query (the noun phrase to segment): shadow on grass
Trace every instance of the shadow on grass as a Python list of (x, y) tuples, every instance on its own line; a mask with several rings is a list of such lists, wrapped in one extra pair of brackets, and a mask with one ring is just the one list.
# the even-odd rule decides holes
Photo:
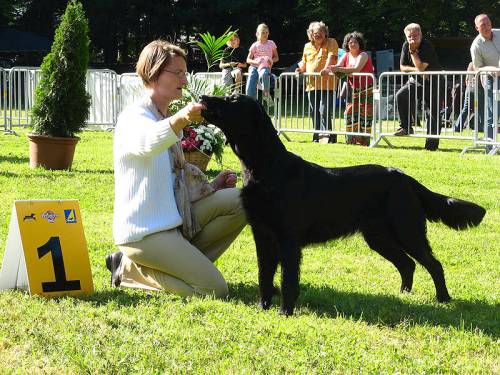
[(114, 174), (114, 170), (112, 169), (72, 169), (71, 172), (73, 172), (76, 174)]
[[(479, 329), (496, 339), (500, 336), (500, 327), (498, 320), (499, 304), (489, 304), (482, 301), (454, 300), (448, 304), (418, 304), (393, 296), (338, 291), (328, 286), (319, 287), (301, 283), (301, 292), (296, 306), (299, 314), (306, 314), (308, 310), (319, 315), (333, 318), (340, 317), (346, 317), (356, 321), (360, 320), (370, 324), (392, 327), (400, 324), (444, 326), (471, 332)], [(231, 299), (239, 300), (248, 305), (256, 305), (258, 301), (258, 287), (255, 283), (251, 285), (238, 283), (229, 285)], [(274, 297), (273, 302), (275, 306), (279, 305), (279, 297)]]
[(161, 297), (161, 294), (157, 293), (146, 293), (141, 290), (114, 288), (107, 290), (95, 291), (90, 294), (77, 297), (82, 300), (94, 303), (97, 306), (101, 306), (113, 303), (119, 306), (133, 306), (145, 301)]
[(24, 164), (29, 162), (29, 157), (22, 157), (11, 155), (0, 155), (0, 162), (5, 162), (17, 164)]
[[(377, 148), (384, 149), (407, 150), (422, 151), (426, 151), (424, 147), (425, 141), (425, 139), (422, 144), (422, 146), (417, 146), (397, 145), (393, 145), (393, 147), (390, 146), (386, 144), (379, 144), (375, 147)], [(450, 148), (446, 147), (448, 148), (438, 148), (435, 152), (454, 153), (460, 152), (464, 149), (462, 148)], [(465, 144), (464, 147), (466, 146)]]

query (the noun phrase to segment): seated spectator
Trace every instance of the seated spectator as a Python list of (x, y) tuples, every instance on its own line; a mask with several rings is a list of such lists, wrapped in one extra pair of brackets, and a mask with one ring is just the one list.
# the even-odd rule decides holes
[(229, 86), (235, 85), (235, 92), (241, 92), (241, 88), (243, 69), (247, 67), (246, 60), (246, 52), (240, 45), (240, 40), (238, 34), (234, 33), (231, 39), (227, 42), (227, 46), (221, 59), (219, 66), (222, 71), (222, 81), (224, 85)]
[[(465, 91), (463, 105), (459, 115), (454, 125), (454, 130), (457, 132), (461, 132), (470, 123), (471, 119), (474, 114), (474, 110), (473, 105), (475, 97), (475, 78), (471, 75), (467, 75), (465, 80), (466, 84), (466, 89)], [(484, 97), (483, 90), (481, 85), (479, 85), (478, 90), (477, 96), (478, 102), (478, 131), (482, 132), (484, 127), (483, 123), (484, 115)], [(475, 71), (474, 66), (471, 61), (468, 66), (467, 71)], [(474, 127), (469, 125), (469, 129)], [(475, 120), (471, 122), (474, 124)]]
[(274, 63), (279, 60), (276, 44), (271, 40), (268, 39), (269, 35), (269, 27), (265, 24), (260, 24), (257, 28), (256, 33), (257, 41), (251, 45), (246, 61), (250, 66), (248, 72), (248, 76), (246, 90), (246, 94), (254, 98), (257, 98), (257, 81), (260, 80), (263, 87), (263, 99), (269, 107), (273, 105), (272, 99), (270, 95), (270, 89), (271, 69)]
[[(351, 92), (345, 112), (346, 122), (346, 130), (350, 132), (367, 133), (371, 134), (371, 127), (373, 119), (373, 78), (364, 76), (360, 77), (348, 76), (348, 82)], [(365, 42), (362, 34), (355, 31), (346, 35), (343, 42), (343, 49), (347, 52), (336, 65), (327, 66), (320, 74), (337, 73), (349, 74), (356, 73), (374, 73), (374, 68), (370, 56), (364, 51), (365, 47)], [(368, 146), (371, 138), (363, 136), (356, 136), (346, 135), (346, 143), (351, 144), (358, 144)]]

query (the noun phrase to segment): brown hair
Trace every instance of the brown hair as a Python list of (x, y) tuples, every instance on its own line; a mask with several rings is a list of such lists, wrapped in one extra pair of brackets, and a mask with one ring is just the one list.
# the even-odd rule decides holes
[(355, 39), (358, 43), (361, 51), (365, 51), (366, 44), (362, 33), (355, 31), (345, 35), (342, 46), (342, 47), (347, 53), (349, 50), (348, 44), (350, 40), (351, 39)]
[(159, 39), (148, 44), (142, 51), (136, 65), (136, 72), (142, 80), (145, 86), (149, 86), (151, 83), (156, 81), (164, 68), (170, 63), (173, 57), (178, 56), (182, 58), (186, 61), (186, 54), (183, 49), (175, 45)]

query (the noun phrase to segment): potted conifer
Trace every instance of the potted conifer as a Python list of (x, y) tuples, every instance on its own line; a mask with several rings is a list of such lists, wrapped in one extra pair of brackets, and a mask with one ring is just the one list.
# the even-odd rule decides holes
[(88, 65), (89, 52), (88, 22), (81, 3), (74, 0), (69, 2), (56, 32), (50, 53), (45, 57), (41, 66), (41, 80), (35, 92), (35, 102), (32, 111), (32, 117), (33, 133), (27, 135), (30, 141), (30, 168), (39, 166), (49, 169), (70, 169), (76, 145), (80, 138), (73, 136), (85, 127), (89, 113), (90, 97), (86, 91), (86, 73)]

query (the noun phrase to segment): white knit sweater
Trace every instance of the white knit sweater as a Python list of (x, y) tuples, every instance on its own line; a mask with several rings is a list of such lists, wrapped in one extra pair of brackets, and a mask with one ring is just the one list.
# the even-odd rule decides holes
[(171, 128), (168, 119), (158, 121), (155, 115), (148, 107), (147, 101), (128, 106), (120, 115), (117, 122), (114, 135), (114, 160), (115, 194), (113, 229), (115, 244), (119, 245), (139, 241), (147, 235), (164, 230), (171, 229), (182, 224), (182, 219), (177, 208), (173, 189), (174, 179), (168, 148), (180, 140)]

